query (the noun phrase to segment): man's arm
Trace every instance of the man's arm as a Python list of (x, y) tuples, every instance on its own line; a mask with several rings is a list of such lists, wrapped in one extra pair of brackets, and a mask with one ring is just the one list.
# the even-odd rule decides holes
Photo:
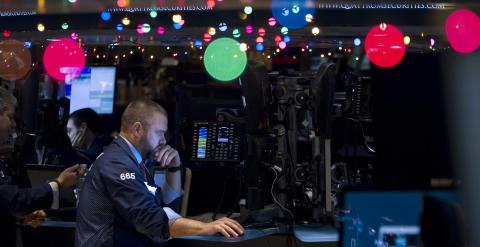
[(181, 170), (176, 170), (178, 171), (172, 172), (167, 170), (166, 175), (166, 181), (167, 185), (177, 193), (180, 194), (182, 193), (181, 178)]
[(0, 210), (12, 213), (24, 213), (31, 212), (37, 209), (49, 208), (51, 206), (53, 199), (53, 194), (52, 189), (49, 184), (46, 183), (43, 185), (32, 188), (21, 188), (15, 185), (7, 184), (0, 182)]
[(212, 235), (218, 232), (219, 233), (226, 237), (237, 237), (243, 235), (244, 231), (243, 227), (237, 222), (231, 219), (227, 218), (223, 218), (210, 223), (206, 223), (198, 221), (185, 218), (178, 218), (170, 227), (170, 235), (173, 237), (183, 236), (200, 235)]
[[(49, 208), (51, 207), (54, 200), (54, 189), (55, 185), (52, 183), (42, 185), (32, 188), (21, 188), (15, 185), (8, 183), (0, 178), (0, 210), (15, 213), (25, 213), (40, 209)], [(75, 184), (78, 179), (78, 177), (82, 175), (84, 171), (80, 166), (76, 165), (63, 171), (56, 180), (57, 186), (64, 187), (70, 187)]]
[(168, 168), (175, 168), (181, 166), (181, 161), (177, 150), (174, 149), (168, 145), (166, 145), (155, 151), (154, 156), (155, 161), (161, 166), (159, 167), (167, 168), (166, 181), (167, 185), (177, 193), (182, 193), (181, 178), (181, 170), (179, 169), (175, 171), (169, 171)]

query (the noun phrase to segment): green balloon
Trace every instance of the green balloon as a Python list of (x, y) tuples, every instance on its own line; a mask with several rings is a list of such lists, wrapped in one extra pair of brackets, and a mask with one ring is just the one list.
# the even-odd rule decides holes
[(233, 39), (229, 38), (219, 38), (210, 43), (205, 52), (204, 57), (204, 65), (206, 69), (208, 74), (217, 80), (225, 82), (231, 81), (237, 78), (242, 74), (245, 69), (247, 62), (247, 56), (244, 51), (240, 50), (240, 43)]

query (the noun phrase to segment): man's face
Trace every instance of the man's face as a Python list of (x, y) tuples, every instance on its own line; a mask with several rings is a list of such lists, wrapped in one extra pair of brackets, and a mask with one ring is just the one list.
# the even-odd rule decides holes
[(142, 154), (146, 154), (144, 158), (151, 158), (153, 154), (154, 150), (166, 144), (165, 134), (167, 130), (168, 126), (168, 121), (167, 117), (163, 114), (159, 113), (154, 113), (152, 117), (149, 121), (149, 126), (147, 126), (143, 135), (140, 142), (143, 148)]
[(9, 106), (2, 112), (0, 112), (0, 144), (1, 144), (5, 143), (8, 139), (8, 137), (11, 132), (15, 127), (16, 129), (16, 124), (14, 118), (14, 110), (13, 106)]
[(73, 136), (74, 138), (76, 134), (77, 136), (78, 129), (75, 125), (72, 119), (69, 119), (67, 123), (66, 130), (66, 132), (71, 141), (73, 141)]

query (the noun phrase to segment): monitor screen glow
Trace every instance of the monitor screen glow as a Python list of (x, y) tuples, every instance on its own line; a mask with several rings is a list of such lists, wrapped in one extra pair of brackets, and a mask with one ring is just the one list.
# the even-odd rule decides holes
[(90, 108), (94, 110), (99, 114), (111, 114), (113, 113), (116, 67), (85, 67), (77, 78), (65, 81), (66, 91), (66, 95), (70, 100), (70, 113), (83, 108)]

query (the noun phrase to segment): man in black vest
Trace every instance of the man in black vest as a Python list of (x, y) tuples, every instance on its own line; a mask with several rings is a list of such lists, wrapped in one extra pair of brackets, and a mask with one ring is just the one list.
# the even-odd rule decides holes
[[(180, 159), (177, 151), (166, 144), (165, 135), (168, 124), (166, 111), (159, 105), (154, 102), (146, 100), (139, 100), (129, 104), (122, 116), (121, 131), (118, 137), (104, 151), (92, 165), (87, 175), (82, 188), (77, 213), (76, 246), (158, 246), (163, 244), (169, 237), (191, 235), (211, 235), (218, 232), (228, 237), (236, 237), (243, 234), (244, 229), (239, 223), (231, 219), (225, 218), (209, 223), (205, 223), (181, 217), (167, 206), (178, 195), (182, 193), (180, 183)], [(166, 185), (160, 189), (149, 183), (149, 175), (144, 162), (149, 159), (153, 159), (161, 166), (167, 168)]]

